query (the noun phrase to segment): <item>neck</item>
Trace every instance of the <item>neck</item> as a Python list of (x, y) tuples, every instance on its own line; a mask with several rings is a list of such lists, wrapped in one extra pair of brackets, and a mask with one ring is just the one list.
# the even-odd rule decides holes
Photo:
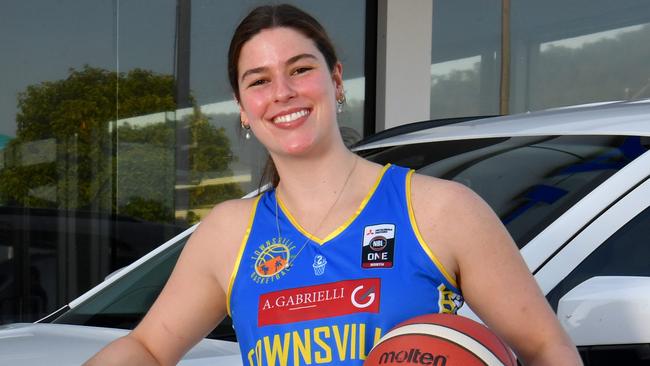
[(281, 179), (278, 189), (281, 193), (282, 199), (289, 202), (314, 202), (314, 200), (326, 202), (333, 196), (339, 193), (348, 176), (352, 171), (358, 157), (345, 148), (316, 157), (304, 158), (287, 158), (273, 159)]
[(348, 198), (354, 197), (355, 188), (350, 184), (360, 159), (349, 152), (338, 158), (336, 165), (326, 159), (319, 159), (318, 164), (312, 162), (307, 166), (298, 166), (298, 168), (310, 168), (298, 170), (299, 174), (291, 174), (287, 181), (283, 175), (275, 194), (287, 204), (292, 212), (300, 217), (300, 224), (316, 236), (321, 235), (321, 231), (330, 232), (332, 227), (340, 224), (339, 220), (332, 221), (330, 214), (337, 212), (341, 215), (332, 215), (334, 217), (347, 216), (351, 203)]

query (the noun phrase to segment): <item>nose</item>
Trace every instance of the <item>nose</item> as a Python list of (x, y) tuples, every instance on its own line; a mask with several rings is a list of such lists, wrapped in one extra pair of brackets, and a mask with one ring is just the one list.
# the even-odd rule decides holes
[(286, 77), (279, 77), (275, 79), (274, 88), (274, 98), (276, 102), (285, 102), (291, 99), (296, 96), (296, 92), (292, 84), (290, 79)]

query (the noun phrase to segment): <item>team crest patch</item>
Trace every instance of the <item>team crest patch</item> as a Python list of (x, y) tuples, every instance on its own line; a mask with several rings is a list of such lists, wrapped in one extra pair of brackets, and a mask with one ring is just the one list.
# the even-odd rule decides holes
[(463, 305), (464, 301), (462, 296), (449, 289), (443, 284), (438, 286), (439, 296), (439, 307), (440, 313), (456, 314), (459, 308)]
[(288, 239), (284, 238), (273, 238), (260, 245), (252, 257), (253, 263), (253, 271), (250, 276), (256, 283), (261, 284), (269, 283), (281, 278), (289, 271), (289, 265), (292, 258), (292, 253), (295, 249), (295, 245)]
[(394, 260), (395, 228), (395, 224), (377, 224), (379, 225), (366, 226), (364, 230), (362, 252), (362, 268), (392, 268)]

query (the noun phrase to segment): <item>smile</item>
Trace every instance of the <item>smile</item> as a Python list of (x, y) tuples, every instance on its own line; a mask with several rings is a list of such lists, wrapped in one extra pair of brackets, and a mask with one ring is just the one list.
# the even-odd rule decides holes
[(273, 119), (273, 123), (287, 123), (292, 122), (304, 116), (310, 115), (310, 111), (308, 109), (304, 109), (299, 111), (279, 116)]

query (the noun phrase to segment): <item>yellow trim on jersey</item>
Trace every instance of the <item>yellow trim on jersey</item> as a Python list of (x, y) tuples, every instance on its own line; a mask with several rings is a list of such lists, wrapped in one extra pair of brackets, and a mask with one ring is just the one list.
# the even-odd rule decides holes
[(237, 254), (234, 267), (230, 277), (228, 289), (227, 294), (227, 304), (226, 302), (228, 316), (232, 316), (230, 307), (232, 291), (234, 281), (240, 265), (242, 256), (251, 231), (255, 215), (258, 205), (259, 201), (261, 198), (262, 194), (259, 194), (254, 200), (250, 214), (249, 221), (248, 225), (245, 232)]
[(320, 245), (321, 245), (331, 240), (345, 230), (361, 213), (378, 187), (386, 171), (387, 171), (391, 164), (387, 164), (382, 169), (372, 188), (369, 191), (358, 207), (354, 214), (349, 217), (345, 222), (323, 239), (321, 239), (308, 232), (300, 225), (281, 200), (276, 195), (276, 199), (281, 209), (295, 228), (306, 237)]
[(411, 170), (407, 173), (406, 182), (406, 195), (409, 217), (413, 230), (417, 238), (420, 245), (427, 254), (434, 264), (438, 267), (441, 272), (450, 283), (459, 290), (458, 286), (456, 282), (453, 277), (449, 274), (445, 268), (432, 251), (428, 244), (424, 240), (418, 228), (413, 209), (411, 197), (411, 184), (412, 176), (415, 170)]

